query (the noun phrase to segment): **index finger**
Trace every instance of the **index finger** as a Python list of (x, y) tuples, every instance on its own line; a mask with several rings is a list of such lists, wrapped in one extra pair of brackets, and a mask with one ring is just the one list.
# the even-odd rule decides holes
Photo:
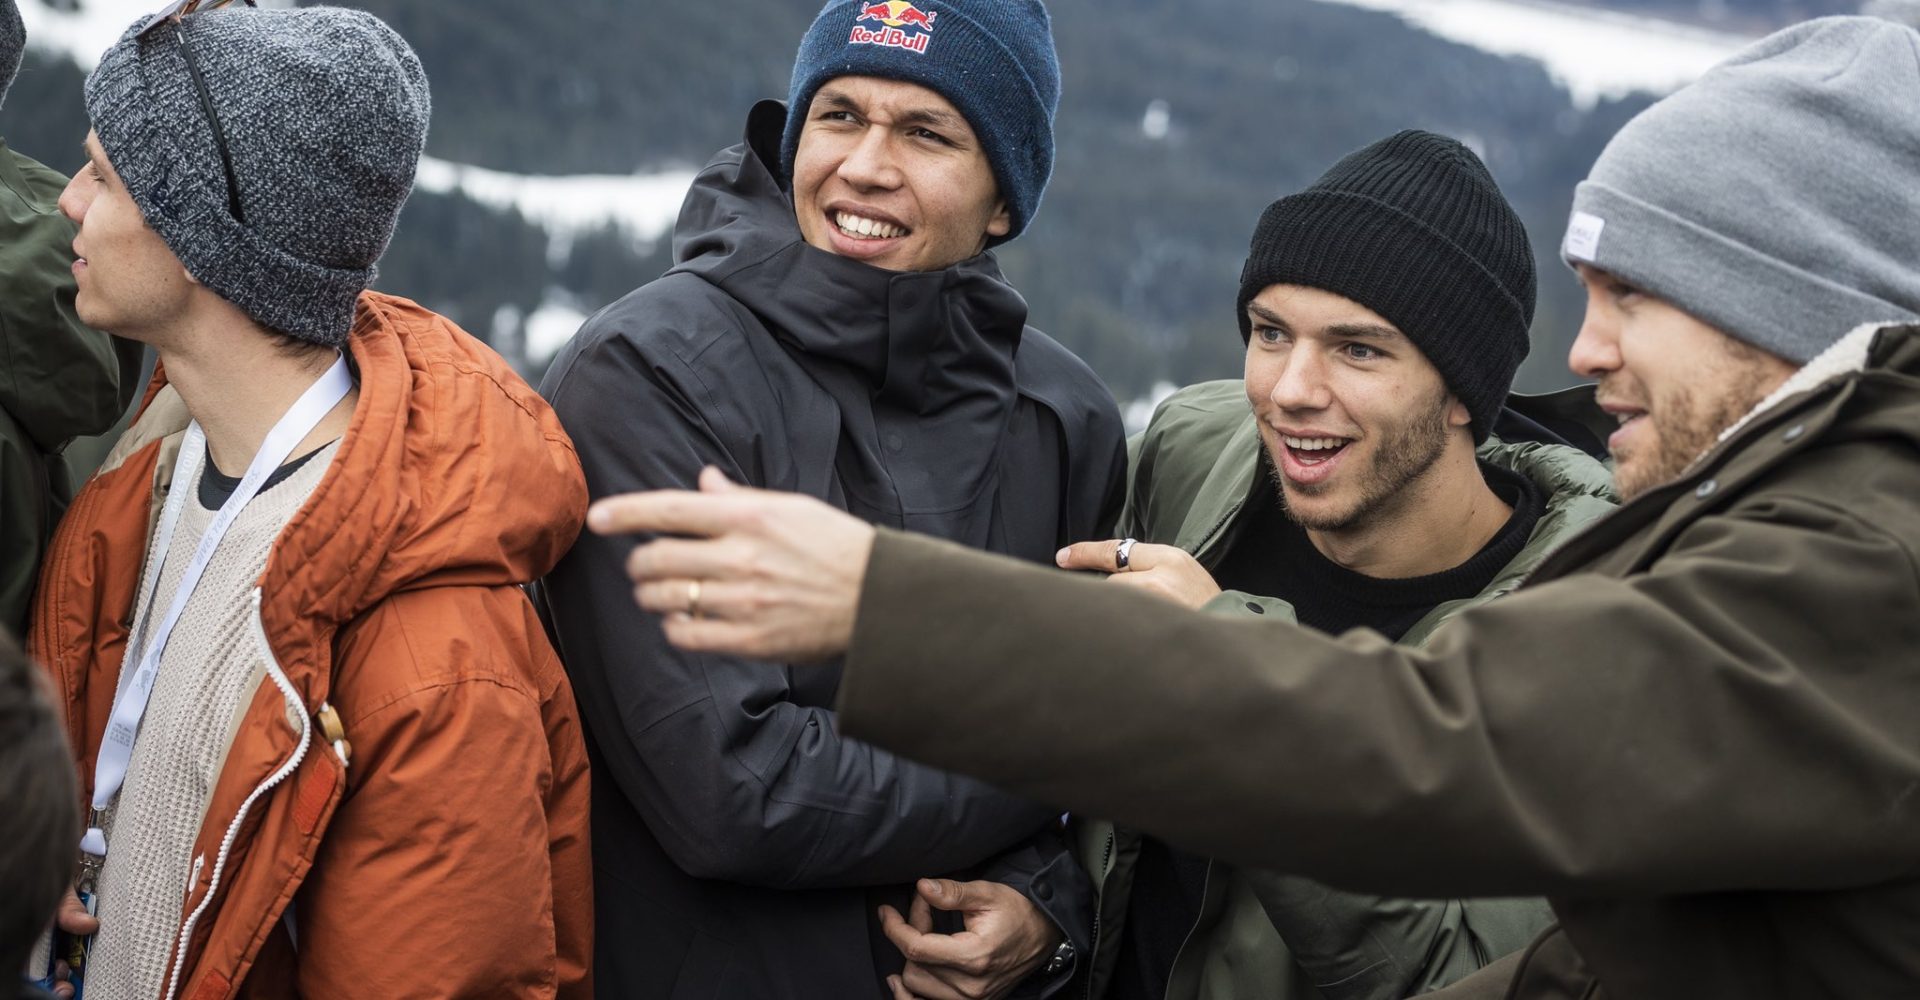
[(689, 536), (711, 537), (722, 534), (737, 524), (739, 510), (747, 498), (737, 495), (706, 493), (683, 490), (655, 490), (606, 497), (590, 506), (587, 518), (588, 527), (598, 534), (662, 533)]

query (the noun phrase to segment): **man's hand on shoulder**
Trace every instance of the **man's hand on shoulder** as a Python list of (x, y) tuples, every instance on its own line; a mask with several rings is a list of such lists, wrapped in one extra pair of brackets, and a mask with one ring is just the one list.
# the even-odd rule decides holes
[[(993, 1000), (1004, 997), (1036, 971), (1060, 943), (1062, 933), (1024, 894), (1008, 885), (985, 881), (956, 882), (944, 879), (921, 879), (906, 919), (889, 905), (879, 909), (884, 932), (909, 961), (902, 975), (888, 979), (895, 1000)], [(932, 933), (932, 909), (962, 912), (965, 930), (952, 935)]]
[(1191, 609), (1199, 609), (1220, 593), (1221, 589), (1205, 568), (1186, 551), (1174, 546), (1135, 542), (1128, 546), (1125, 565), (1121, 565), (1119, 553), (1125, 539), (1078, 543), (1061, 550), (1055, 558), (1062, 569), (1096, 571), (1110, 574), (1110, 581), (1138, 589)]

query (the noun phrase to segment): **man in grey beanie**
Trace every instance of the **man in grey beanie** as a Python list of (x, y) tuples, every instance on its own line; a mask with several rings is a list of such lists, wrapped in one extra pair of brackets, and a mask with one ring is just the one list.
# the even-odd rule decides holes
[[(806, 499), (741, 490), (710, 471), (700, 494), (662, 493), (606, 500), (589, 515), (594, 530), (674, 532), (630, 559), (643, 607), (683, 610), (688, 579), (703, 581), (702, 616), (674, 619), (668, 636), (683, 648), (798, 660), (845, 653), (838, 719), (845, 733), (1081, 811), (1136, 824), (1177, 845), (1362, 891), (1425, 898), (1546, 894), (1559, 921), (1528, 948), (1434, 995), (1519, 1000), (1912, 997), (1920, 988), (1920, 486), (1920, 279), (1914, 193), (1920, 174), (1920, 31), (1879, 19), (1813, 20), (1764, 39), (1624, 127), (1579, 191), (1563, 252), (1589, 290), (1588, 313), (1569, 361), (1622, 422), (1610, 441), (1627, 504), (1549, 556), (1516, 594), (1461, 613), (1418, 650), (1358, 630), (1335, 639), (1283, 622), (1224, 622), (1096, 581), (1050, 574), (853, 521)], [(1115, 756), (1157, 747), (1152, 767), (1114, 767)], [(746, 566), (756, 568), (750, 607), (734, 590)]]
[[(84, 325), (73, 310), (73, 226), (54, 205), (67, 177), (12, 149), (0, 138), (0, 314), (0, 476), (0, 629), (23, 634), (40, 562), (57, 519), (74, 495), (63, 452), (73, 438), (105, 433), (130, 404), (138, 369), (138, 344), (114, 343), (109, 336)], [(0, 0), (0, 103), (22, 64), (26, 38), (16, 0)]]
[(88, 943), (57, 948), (55, 979), (78, 974), (87, 998), (301, 996), (590, 997), (586, 757), (568, 684), (522, 587), (551, 567), (577, 535), (586, 497), (578, 462), (552, 411), (486, 346), (415, 303), (367, 290), (413, 182), (430, 115), (426, 78), (408, 43), (369, 13), (323, 6), (281, 11), (188, 2), (130, 28), (86, 81), (88, 163), (58, 200), (74, 224), (76, 309), (87, 322), (154, 348), (160, 366), (137, 417), (56, 532), (33, 611), (32, 650), (54, 677), (87, 799), (78, 873), (58, 928)]

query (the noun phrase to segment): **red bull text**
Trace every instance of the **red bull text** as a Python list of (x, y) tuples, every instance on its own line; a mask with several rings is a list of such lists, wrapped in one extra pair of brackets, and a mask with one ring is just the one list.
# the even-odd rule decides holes
[[(849, 43), (901, 48), (919, 54), (927, 52), (937, 12), (925, 12), (911, 3), (893, 0), (861, 6), (849, 38)], [(869, 28), (860, 24), (867, 21), (881, 22), (879, 27)]]

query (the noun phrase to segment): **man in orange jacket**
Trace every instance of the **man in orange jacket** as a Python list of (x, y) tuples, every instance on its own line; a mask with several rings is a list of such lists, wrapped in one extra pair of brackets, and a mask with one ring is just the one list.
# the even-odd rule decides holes
[(571, 690), (520, 585), (548, 571), (578, 534), (587, 495), (573, 448), (548, 407), (483, 344), (411, 302), (366, 291), (411, 185), (430, 114), (426, 80), (414, 52), (377, 18), (346, 9), (203, 9), (136, 24), (105, 56), (86, 84), (88, 162), (59, 202), (77, 225), (77, 310), (88, 324), (153, 346), (161, 364), (139, 416), (57, 531), (35, 608), (31, 647), (58, 682), (89, 805), (75, 896), (56, 923), (67, 934), (92, 937), (82, 974), (88, 998), (283, 996), (588, 997), (590, 920), (586, 760)]

